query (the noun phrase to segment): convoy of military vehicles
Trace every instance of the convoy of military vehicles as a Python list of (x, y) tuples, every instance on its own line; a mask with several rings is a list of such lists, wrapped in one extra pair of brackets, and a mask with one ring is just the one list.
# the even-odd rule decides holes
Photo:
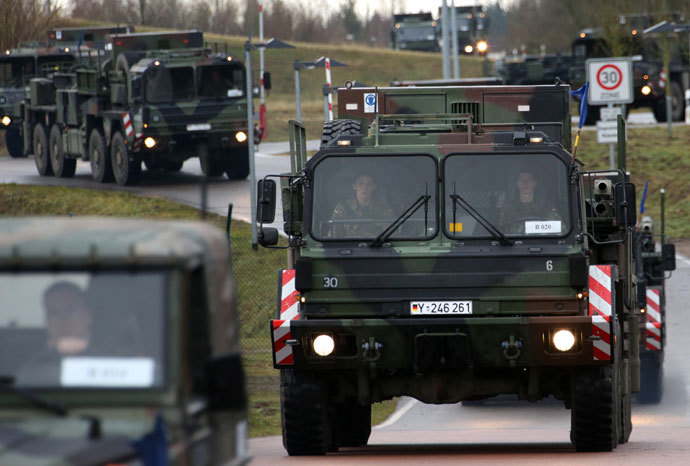
[[(650, 217), (636, 218), (636, 191), (626, 167), (625, 120), (618, 117), (618, 164), (609, 170), (587, 170), (575, 156), (571, 142), (570, 84), (580, 81), (585, 58), (598, 56), (607, 44), (595, 31), (583, 31), (573, 43), (572, 56), (523, 57), (498, 63), (500, 84), (488, 79), (472, 82), (401, 82), (389, 87), (345, 87), (338, 90), (338, 119), (324, 123), (320, 151), (307, 159), (305, 126), (290, 120), (290, 172), (259, 180), (256, 220), (262, 247), (288, 249), (286, 269), (278, 271), (277, 310), (269, 324), (274, 367), (279, 370), (283, 444), (289, 455), (318, 455), (368, 443), (373, 403), (406, 395), (433, 404), (479, 401), (507, 394), (532, 402), (554, 396), (571, 412), (570, 440), (577, 451), (609, 451), (628, 441), (633, 427), (631, 402), (657, 403), (662, 399), (666, 314), (665, 282), (675, 268), (675, 248), (666, 235), (663, 190), (659, 235)], [(0, 431), (4, 432), (6, 463), (39, 464), (47, 459), (94, 464), (143, 461), (149, 448), (161, 448), (172, 462), (184, 457), (205, 458), (198, 464), (247, 463), (245, 394), (227, 239), (207, 225), (111, 219), (0, 219), (0, 347)], [(47, 44), (23, 44), (0, 57), (0, 116), (11, 157), (32, 155), (40, 176), (73, 177), (78, 159), (89, 162), (94, 181), (137, 184), (143, 163), (148, 170), (179, 171), (187, 158), (199, 157), (203, 174), (243, 180), (249, 173), (246, 72), (241, 61), (205, 47), (201, 31), (135, 33), (120, 27), (52, 29)], [(396, 15), (391, 38), (395, 49), (438, 51), (440, 29), (430, 14)], [(636, 104), (652, 106), (658, 119), (660, 67), (645, 54), (650, 44), (640, 41), (641, 58), (635, 64)], [(480, 7), (459, 8), (458, 42), (464, 53), (486, 53), (486, 19)], [(687, 88), (690, 76), (682, 63), (668, 72), (670, 87)], [(278, 246), (280, 233), (270, 226), (281, 201), (286, 246)], [(15, 451), (12, 443), (21, 438), (26, 446)]]

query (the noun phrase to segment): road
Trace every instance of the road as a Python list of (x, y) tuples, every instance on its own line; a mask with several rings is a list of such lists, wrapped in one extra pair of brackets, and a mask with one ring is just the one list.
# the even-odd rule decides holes
[[(8, 157), (0, 157), (0, 183), (30, 184), (125, 191), (140, 195), (161, 197), (197, 208), (201, 208), (201, 184), (204, 179), (197, 159), (187, 160), (180, 173), (163, 173), (142, 171), (141, 181), (138, 186), (123, 187), (113, 183), (100, 184), (92, 180), (89, 162), (78, 162), (75, 176), (71, 178), (42, 177), (38, 175), (32, 158), (12, 159)], [(224, 177), (209, 179), (207, 204), (208, 210), (226, 216), (229, 202), (233, 204), (233, 218), (245, 221), (250, 219), (250, 203), (249, 180), (230, 181)], [(281, 155), (289, 151), (288, 143), (263, 143), (255, 158), (257, 180), (269, 174), (278, 174), (290, 171), (289, 156)], [(319, 140), (307, 142), (307, 150), (318, 150)], [(282, 220), (282, 210), (279, 203), (276, 218)]]
[(445, 405), (426, 405), (409, 398), (402, 399), (396, 412), (384, 423), (374, 428), (367, 447), (349, 449), (323, 457), (287, 457), (279, 437), (256, 438), (249, 442), (254, 459), (251, 465), (309, 464), (330, 465), (351, 464), (426, 465), (460, 463), (473, 464), (560, 465), (590, 465), (599, 461), (615, 465), (687, 465), (690, 461), (690, 360), (687, 356), (690, 339), (690, 314), (686, 314), (685, 303), (690, 302), (690, 260), (679, 255), (676, 270), (667, 284), (668, 334), (665, 367), (665, 394), (659, 405), (633, 405), (633, 431), (629, 441), (610, 453), (576, 453), (569, 442), (570, 413), (561, 403), (549, 400), (537, 403), (498, 401), (481, 406)]

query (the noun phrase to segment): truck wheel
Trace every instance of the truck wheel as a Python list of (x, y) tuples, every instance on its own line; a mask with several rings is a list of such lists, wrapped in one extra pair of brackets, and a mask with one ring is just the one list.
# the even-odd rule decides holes
[(354, 447), (366, 445), (371, 432), (371, 404), (364, 406), (359, 403), (356, 399), (350, 399), (336, 406), (335, 424), (331, 427), (336, 439), (336, 445), (342, 447)]
[(14, 127), (8, 127), (5, 131), (5, 140), (8, 152), (11, 158), (18, 158), (25, 157), (24, 152), (24, 143), (23, 138), (20, 134), (19, 128)]
[(617, 446), (620, 435), (621, 420), (620, 411), (620, 397), (617, 371), (611, 365), (601, 368), (581, 371), (576, 375), (572, 395), (571, 420), (571, 440), (577, 451), (611, 451)]
[(116, 181), (119, 185), (134, 185), (138, 183), (141, 170), (141, 160), (134, 158), (130, 159), (130, 155), (123, 136), (120, 131), (116, 131), (113, 135), (111, 142), (111, 158), (113, 174)]
[(94, 128), (90, 133), (88, 149), (92, 176), (94, 180), (102, 183), (112, 181), (113, 177), (112, 169), (110, 159), (110, 154), (106, 146), (105, 139), (101, 132)]
[(246, 179), (249, 174), (249, 154), (248, 147), (241, 147), (235, 150), (234, 150), (227, 163), (225, 172), (228, 179), (233, 180), (241, 180)]
[(167, 162), (164, 166), (164, 171), (169, 172), (177, 172), (181, 171), (182, 168), (184, 163), (183, 161), (169, 161), (171, 162)]
[(62, 145), (60, 128), (55, 124), (51, 127), (50, 138), (50, 162), (53, 172), (56, 177), (66, 178), (73, 177), (75, 173), (77, 160), (73, 158), (66, 158)]
[(328, 417), (327, 400), (325, 388), (322, 382), (312, 375), (283, 368), (281, 372), (281, 409), (283, 445), (290, 456), (303, 455), (323, 455), (330, 449), (332, 436)]
[(204, 145), (198, 147), (200, 166), (203, 174), (210, 177), (215, 177), (222, 176), (225, 169), (224, 161), (219, 151), (211, 151)]
[(352, 120), (334, 120), (329, 122), (325, 122), (323, 127), (321, 145), (321, 149), (331, 146), (340, 136), (355, 135), (362, 135), (362, 127), (360, 121)]
[(655, 404), (661, 401), (663, 394), (663, 364), (661, 358), (661, 352), (656, 351), (641, 355), (641, 377), (640, 391), (636, 394), (636, 399), (639, 403), (648, 404)]
[(50, 162), (49, 151), (49, 147), (45, 130), (42, 124), (39, 123), (35, 126), (33, 134), (33, 147), (34, 159), (39, 175), (44, 176), (48, 176), (52, 174), (52, 168)]
[[(684, 99), (682, 87), (677, 81), (674, 80), (670, 82), (671, 90), (671, 113), (672, 121), (681, 121), (684, 117)], [(658, 123), (665, 122), (667, 121), (666, 114), (666, 104), (665, 95), (655, 101), (652, 108), (654, 116)]]

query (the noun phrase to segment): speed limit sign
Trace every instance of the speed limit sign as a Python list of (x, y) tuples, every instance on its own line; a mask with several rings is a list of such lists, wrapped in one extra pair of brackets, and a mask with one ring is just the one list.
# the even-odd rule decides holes
[(588, 94), (588, 104), (592, 105), (611, 104), (619, 104), (630, 103), (634, 101), (633, 84), (632, 59), (625, 57), (609, 58), (590, 59), (586, 61), (587, 73), (588, 80), (590, 84)]

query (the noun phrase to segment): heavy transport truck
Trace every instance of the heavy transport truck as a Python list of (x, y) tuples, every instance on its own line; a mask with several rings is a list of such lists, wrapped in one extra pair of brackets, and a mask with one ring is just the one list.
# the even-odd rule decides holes
[(577, 451), (609, 451), (628, 440), (631, 430), (631, 394), (639, 388), (638, 313), (632, 257), (635, 191), (626, 174), (623, 156), (618, 170), (588, 171), (572, 156), (568, 85), (522, 86), (341, 88), (338, 93), (338, 119), (324, 125), (321, 150), (307, 160), (301, 123), (291, 122), (291, 172), (264, 178), (258, 188), (259, 244), (278, 248), (278, 230), (263, 225), (273, 221), (279, 181), (288, 254), (287, 267), (278, 274), (278, 307), (270, 326), (275, 369), (280, 370), (283, 443), (290, 455), (322, 454), (340, 447), (366, 445), (371, 431), (371, 403), (406, 395), (427, 403), (454, 403), (515, 393), (521, 400), (536, 401), (552, 395), (571, 410), (571, 440)]
[(659, 403), (663, 397), (664, 359), (664, 349), (667, 337), (667, 314), (665, 282), (675, 268), (675, 246), (665, 234), (665, 189), (660, 192), (661, 202), (661, 216), (660, 233), (655, 233), (653, 219), (648, 216), (642, 217), (636, 233), (635, 251), (636, 275), (638, 286), (638, 301), (641, 313), (639, 331), (641, 370), (640, 391), (635, 398), (641, 403)]
[(46, 78), (57, 72), (69, 72), (74, 65), (80, 48), (104, 51), (105, 43), (110, 34), (129, 32), (130, 27), (108, 26), (88, 26), (75, 28), (55, 29), (48, 32), (48, 42), (22, 43), (17, 48), (4, 51), (0, 58), (0, 129), (5, 129), (5, 142), (11, 157), (21, 157), (25, 156), (22, 128), (24, 101), (26, 97), (30, 79), (37, 77)]
[(248, 175), (247, 116), (246, 82), (244, 65), (232, 56), (216, 53), (204, 46), (202, 33), (198, 31), (111, 35), (111, 54), (103, 58), (97, 55), (70, 73), (55, 74), (51, 79), (32, 79), (30, 101), (26, 106), (24, 128), (25, 146), (31, 147), (39, 174), (66, 177), (74, 175), (78, 158), (90, 162), (92, 178), (100, 182), (114, 181), (124, 186), (138, 183), (143, 161), (148, 170), (179, 171), (187, 158), (199, 157), (203, 172), (211, 177), (225, 174), (231, 179), (243, 179)]
[(391, 49), (402, 50), (425, 51), (436, 52), (440, 51), (439, 39), (440, 37), (440, 29), (438, 23), (433, 18), (431, 12), (422, 12), (410, 14), (398, 14), (394, 15), (394, 25), (391, 31)]

